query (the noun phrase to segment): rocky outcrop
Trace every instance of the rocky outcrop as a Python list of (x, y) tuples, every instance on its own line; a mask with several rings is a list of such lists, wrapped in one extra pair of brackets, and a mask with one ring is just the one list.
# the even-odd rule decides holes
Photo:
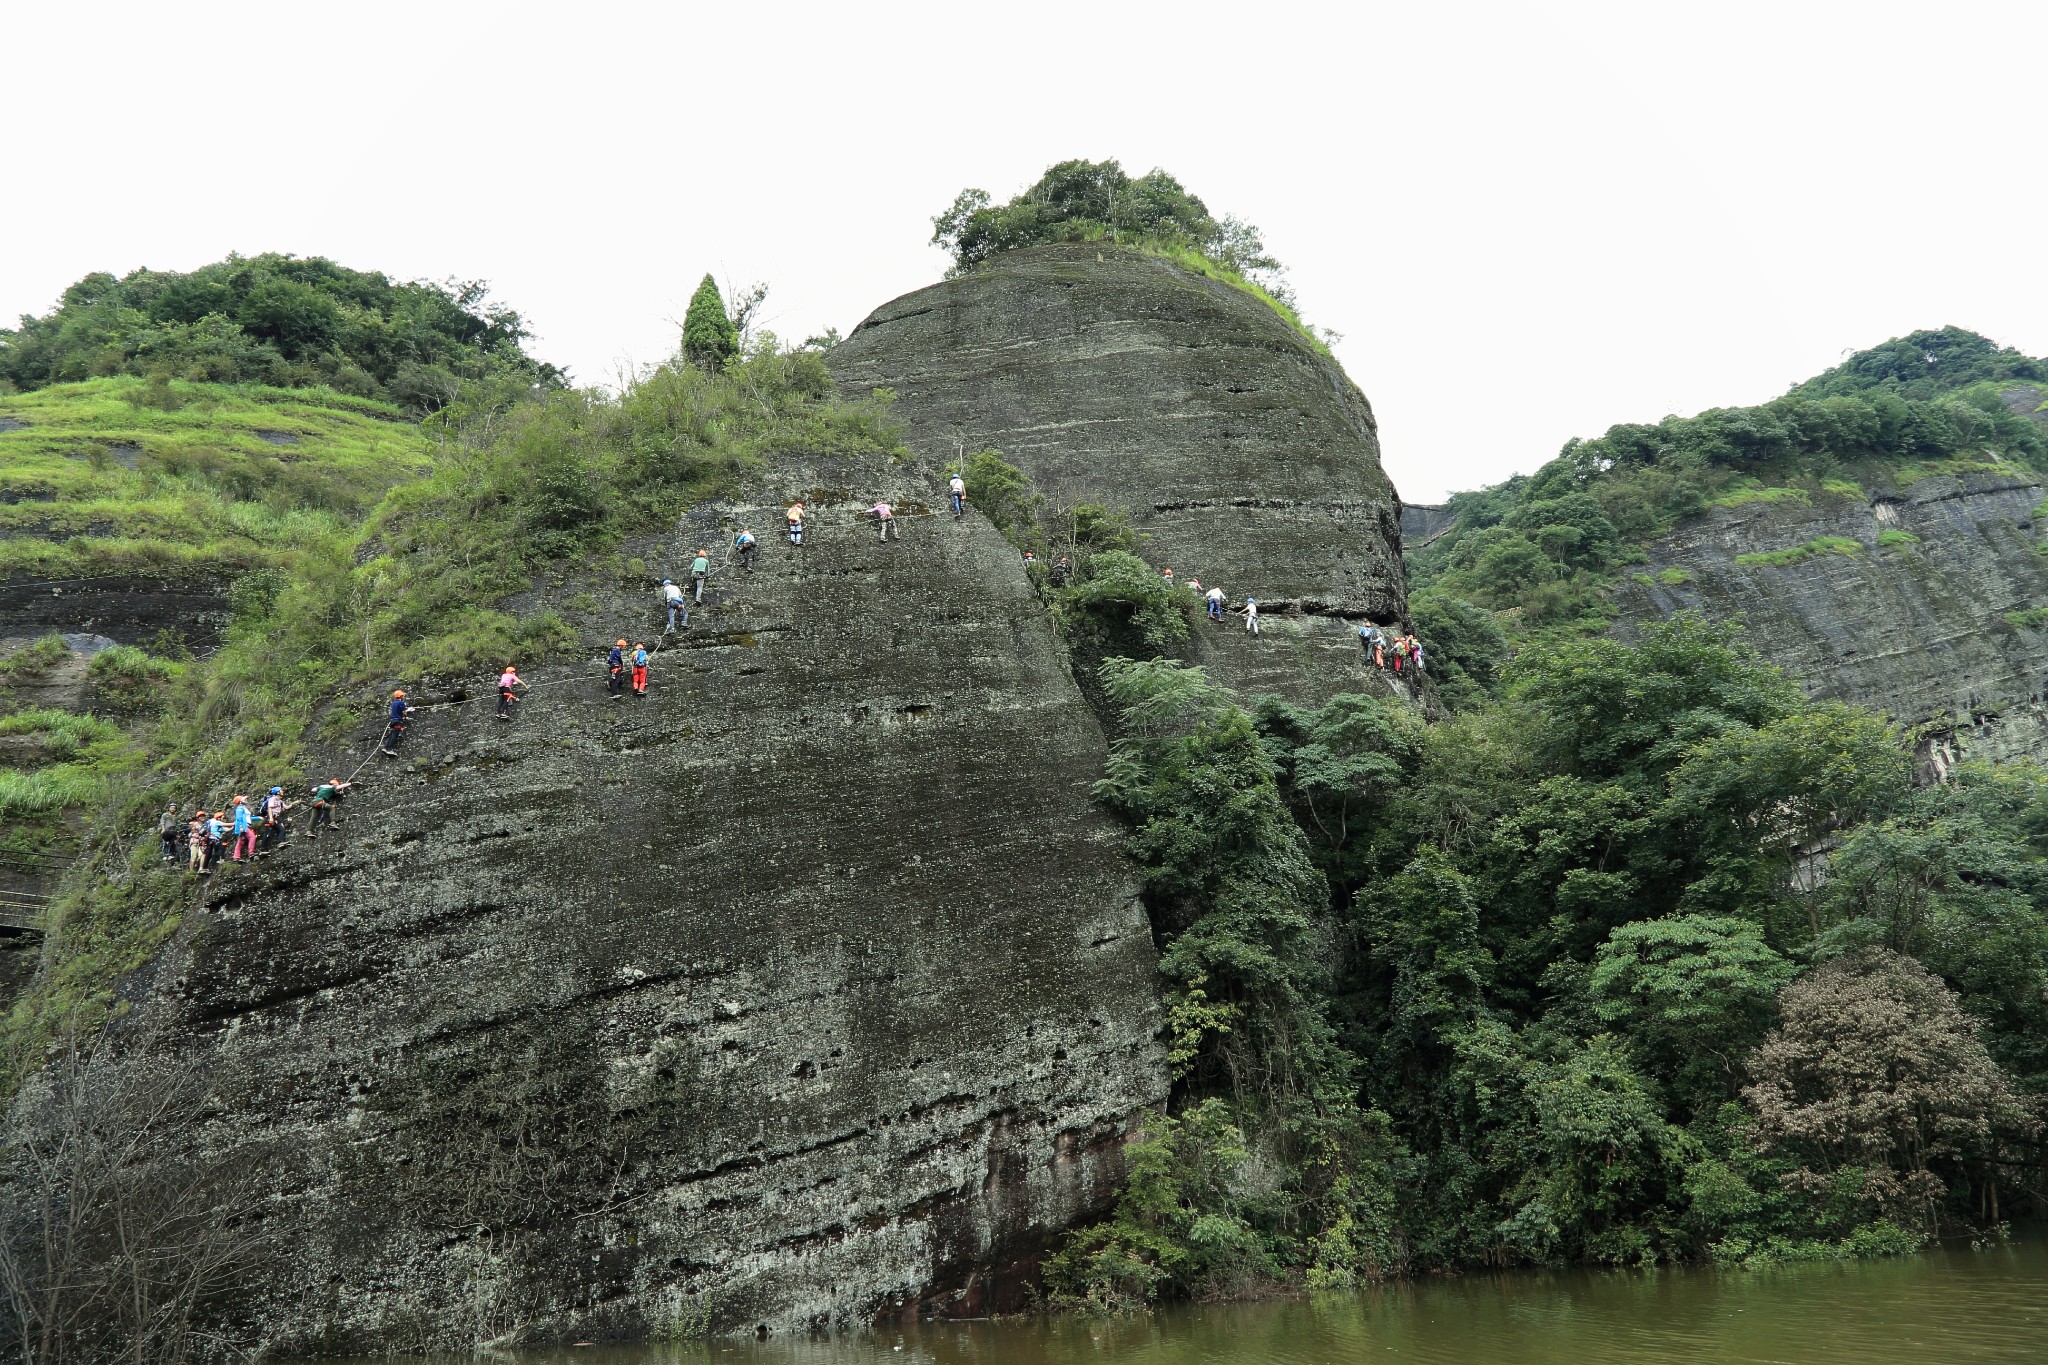
[[(201, 1144), (224, 1160), (275, 1163), (266, 1223), (289, 1255), (246, 1295), (276, 1352), (467, 1348), (478, 1342), (815, 1327), (918, 1312), (975, 1315), (1010, 1307), (1052, 1235), (1112, 1197), (1131, 1124), (1166, 1096), (1153, 944), (1118, 830), (1089, 800), (1105, 746), (1014, 554), (983, 520), (914, 519), (887, 545), (853, 511), (867, 497), (926, 497), (937, 471), (843, 462), (781, 469), (738, 504), (702, 508), (668, 539), (635, 547), (657, 574), (744, 522), (764, 533), (791, 496), (811, 501), (815, 529), (801, 551), (769, 535), (754, 574), (722, 568), (689, 630), (657, 653), (647, 699), (608, 700), (595, 663), (539, 668), (515, 721), (495, 721), (490, 700), (445, 701), (419, 716), (399, 761), (337, 752), (341, 773), (368, 759), (341, 832), (225, 874), (135, 992), (154, 1052), (203, 1065), (216, 1098)], [(531, 602), (567, 612), (597, 650), (619, 633), (658, 639), (652, 582), (566, 582)]]
[(1150, 562), (1260, 600), (1273, 634), (1294, 639), (1287, 652), (1233, 650), (1202, 658), (1223, 681), (1246, 690), (1281, 690), (1309, 699), (1360, 687), (1354, 629), (1359, 620), (1405, 621), (1406, 599), (1398, 500), (1380, 467), (1376, 427), (1369, 404), (1340, 368), (1262, 300), (1165, 260), (1116, 247), (1076, 244), (1020, 250), (879, 307), (827, 357), (837, 379), (848, 390), (891, 389), (913, 448), (933, 463), (994, 446), (1057, 505), (1097, 502), (1129, 513)]
[(1865, 494), (1818, 492), (1711, 510), (1651, 545), (1642, 571), (1617, 594), (1623, 629), (1688, 608), (1742, 621), (1757, 648), (1819, 695), (1868, 705), (1916, 728), (1922, 767), (1935, 777), (1964, 752), (1985, 758), (2048, 754), (2048, 566), (2035, 513), (2048, 490), (2032, 475), (2008, 466), (1948, 473)]
[(217, 644), (230, 616), (229, 577), (226, 573), (179, 577), (161, 577), (135, 573), (107, 573), (84, 577), (53, 579), (15, 573), (0, 582), (0, 636), (34, 637), (54, 632), (98, 634), (125, 645), (159, 645), (166, 637), (192, 650), (205, 650)]

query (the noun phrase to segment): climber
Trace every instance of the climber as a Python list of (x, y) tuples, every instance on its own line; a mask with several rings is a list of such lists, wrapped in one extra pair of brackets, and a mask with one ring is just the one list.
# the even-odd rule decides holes
[(790, 542), (794, 546), (800, 546), (802, 541), (805, 511), (803, 502), (799, 501), (788, 508), (786, 514)]
[(403, 737), (411, 707), (406, 699), (406, 694), (402, 688), (394, 691), (389, 707), (387, 725), (381, 751), (386, 756), (396, 756), (396, 747)]
[(620, 638), (609, 652), (607, 663), (609, 672), (608, 681), (608, 691), (613, 701), (621, 698), (624, 686), (625, 654), (627, 642), (624, 638)]
[(334, 811), (352, 784), (331, 778), (313, 789), (313, 817), (312, 836), (317, 837), (323, 826), (330, 825), (339, 828), (341, 823), (334, 816)]
[(1359, 627), (1358, 632), (1363, 656), (1369, 663), (1373, 654), (1373, 643), (1378, 633), (1374, 624), (1369, 622)]
[(878, 519), (881, 541), (886, 543), (894, 537), (894, 512), (892, 507), (887, 501), (879, 501), (868, 511)]
[(232, 831), (231, 860), (238, 863), (246, 857), (253, 860), (257, 838), (253, 814), (247, 804), (246, 795), (236, 795), (232, 801)]
[(1203, 587), (1199, 579), (1191, 577), (1186, 580), (1185, 586), (1200, 599), (1204, 591)]
[(203, 810), (191, 817), (187, 822), (188, 874), (202, 874), (205, 868), (207, 845), (207, 833)]
[(1064, 587), (1073, 575), (1073, 566), (1068, 556), (1061, 554), (1048, 571), (1052, 587)]
[(1223, 619), (1226, 595), (1219, 585), (1211, 588), (1204, 594), (1208, 605), (1208, 615), (1213, 621), (1221, 623)]
[(682, 625), (687, 626), (688, 620), (688, 606), (681, 588), (675, 584), (672, 579), (663, 578), (661, 590), (662, 598), (667, 611), (667, 622), (665, 633), (676, 631), (679, 618)]
[(1248, 597), (1243, 612), (1246, 619), (1246, 629), (1249, 634), (1256, 636), (1261, 634), (1261, 630), (1256, 599)]
[(704, 589), (709, 570), (708, 552), (704, 548), (699, 548), (692, 563), (691, 572), (693, 583), (694, 601), (701, 604)]
[(518, 676), (514, 665), (507, 663), (498, 681), (498, 702), (496, 719), (508, 722), (511, 718), (511, 706), (521, 700), (516, 694), (516, 689), (526, 686)]
[(1174, 585), (1174, 572), (1169, 566), (1162, 571), (1162, 578), (1166, 587), (1170, 590)]
[(751, 573), (753, 569), (753, 558), (758, 545), (756, 539), (750, 530), (742, 529), (735, 538), (733, 547), (741, 567), (746, 572)]
[(175, 860), (178, 835), (185, 823), (181, 816), (178, 804), (172, 801), (166, 807), (159, 820), (160, 857), (163, 863), (172, 864)]
[(259, 856), (266, 855), (277, 847), (283, 839), (285, 813), (291, 804), (284, 797), (282, 787), (272, 786), (261, 804), (262, 822), (258, 847)]
[(1027, 571), (1032, 567), (1036, 566), (1041, 562), (1036, 560), (1035, 555), (1031, 550), (1027, 549), (1023, 555), (1023, 563), (1027, 567)]
[(957, 472), (950, 480), (949, 486), (950, 498), (954, 518), (958, 521), (964, 514), (965, 487), (963, 478)]
[(1408, 636), (1409, 656), (1415, 672), (1419, 675), (1425, 673), (1424, 656), (1423, 646), (1412, 634)]
[(636, 643), (631, 657), (632, 667), (632, 684), (634, 695), (642, 697), (646, 695), (647, 676), (649, 656), (643, 643)]
[(226, 811), (214, 811), (208, 818), (206, 825), (206, 852), (204, 869), (209, 875), (216, 867), (230, 827), (226, 822)]
[(1397, 675), (1403, 672), (1408, 652), (1406, 642), (1403, 638), (1396, 636), (1392, 643), (1392, 649), (1393, 669)]
[(1386, 643), (1383, 635), (1374, 639), (1372, 650), (1372, 657), (1376, 667), (1383, 670), (1386, 666), (1385, 647)]

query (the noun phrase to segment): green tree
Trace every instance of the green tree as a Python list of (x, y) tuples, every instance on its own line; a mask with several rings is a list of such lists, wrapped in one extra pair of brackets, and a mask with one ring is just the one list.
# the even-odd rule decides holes
[(734, 360), (738, 352), (738, 333), (713, 277), (707, 272), (692, 296), (685, 317), (682, 348), (684, 356), (690, 363), (713, 373), (721, 371)]
[(1692, 1096), (1726, 1097), (1739, 1077), (1744, 1056), (1762, 1037), (1771, 1020), (1776, 994), (1795, 975), (1795, 965), (1768, 946), (1755, 926), (1739, 919), (1683, 915), (1664, 919), (1634, 921), (1618, 926), (1599, 949), (1587, 984), (1594, 1009), (1603, 1022), (1621, 1027), (1637, 1040), (1663, 1073), (1680, 1079)]

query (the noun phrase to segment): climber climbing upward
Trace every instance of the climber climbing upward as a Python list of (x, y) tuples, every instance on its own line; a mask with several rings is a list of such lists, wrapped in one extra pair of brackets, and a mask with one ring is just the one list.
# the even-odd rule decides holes
[(1218, 586), (1212, 586), (1205, 595), (1210, 619), (1220, 623), (1223, 619), (1226, 596), (1223, 590)]
[(794, 546), (801, 546), (804, 527), (805, 510), (803, 502), (799, 501), (788, 507), (786, 514), (790, 542)]
[(888, 543), (894, 536), (894, 510), (887, 501), (878, 501), (869, 509), (869, 514), (875, 516), (878, 522), (881, 542)]
[(634, 695), (644, 697), (646, 692), (649, 655), (643, 643), (636, 643), (631, 657), (632, 663), (632, 683)]
[(699, 547), (691, 567), (691, 574), (693, 581), (693, 597), (695, 602), (701, 603), (704, 589), (709, 570), (708, 551)]
[(950, 480), (949, 487), (950, 498), (953, 515), (956, 520), (960, 519), (964, 513), (965, 484), (962, 476), (956, 473)]
[(403, 689), (394, 690), (389, 707), (387, 724), (381, 750), (385, 756), (396, 756), (396, 746), (403, 737), (410, 709)]
[(688, 606), (682, 589), (669, 578), (664, 578), (661, 587), (661, 596), (667, 612), (666, 634), (676, 630), (680, 619), (681, 625), (688, 626)]
[(735, 538), (733, 544), (734, 551), (741, 567), (745, 571), (751, 573), (753, 569), (753, 558), (758, 544), (750, 530), (742, 529)]
[(498, 681), (498, 702), (496, 719), (508, 722), (511, 718), (511, 707), (521, 699), (516, 695), (516, 689), (526, 686), (518, 676), (514, 665), (507, 663)]

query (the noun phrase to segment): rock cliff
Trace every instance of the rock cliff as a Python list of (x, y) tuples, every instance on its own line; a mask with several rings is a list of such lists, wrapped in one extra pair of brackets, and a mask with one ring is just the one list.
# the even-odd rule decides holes
[(828, 358), (843, 388), (893, 390), (913, 448), (933, 463), (994, 446), (1056, 504), (1099, 502), (1129, 513), (1150, 562), (1260, 600), (1275, 647), (1261, 651), (1199, 647), (1197, 658), (1233, 687), (1313, 698), (1363, 686), (1352, 632), (1356, 620), (1405, 621), (1406, 599), (1398, 499), (1380, 467), (1376, 427), (1368, 402), (1337, 365), (1259, 298), (1156, 257), (1108, 246), (1073, 244), (1016, 251), (877, 308)]
[(1648, 563), (1616, 593), (1624, 634), (1634, 623), (1693, 608), (1717, 618), (1740, 618), (1762, 653), (1803, 681), (1810, 693), (1872, 706), (1919, 730), (1918, 752), (1928, 776), (1939, 775), (1962, 752), (1993, 759), (2024, 755), (2048, 759), (2048, 592), (2048, 558), (2044, 558), (2035, 512), (2048, 492), (2036, 476), (2015, 466), (1957, 470), (1874, 491), (1795, 494), (1707, 512), (1648, 546)]
[[(657, 573), (750, 523), (766, 541), (755, 573), (722, 568), (690, 628), (656, 655), (647, 699), (608, 700), (596, 663), (540, 668), (514, 722), (495, 721), (490, 697), (423, 712), (397, 761), (370, 757), (342, 830), (225, 875), (137, 990), (154, 1051), (203, 1064), (217, 1097), (202, 1143), (224, 1159), (277, 1163), (268, 1223), (289, 1254), (249, 1295), (275, 1351), (467, 1348), (476, 1342), (756, 1328), (796, 1330), (914, 1311), (977, 1314), (1011, 1306), (1051, 1235), (1111, 1197), (1132, 1122), (1166, 1096), (1153, 944), (1118, 830), (1090, 801), (1105, 745), (1012, 551), (984, 521), (915, 518), (886, 546), (853, 513), (867, 497), (928, 498), (938, 471), (845, 461), (785, 464), (736, 503), (702, 507), (669, 538), (633, 547)], [(537, 588), (535, 601), (571, 615), (595, 651), (619, 634), (657, 639), (652, 579)], [(767, 530), (793, 496), (810, 500), (817, 523), (800, 551)], [(369, 754), (361, 746), (330, 760), (344, 774)]]

